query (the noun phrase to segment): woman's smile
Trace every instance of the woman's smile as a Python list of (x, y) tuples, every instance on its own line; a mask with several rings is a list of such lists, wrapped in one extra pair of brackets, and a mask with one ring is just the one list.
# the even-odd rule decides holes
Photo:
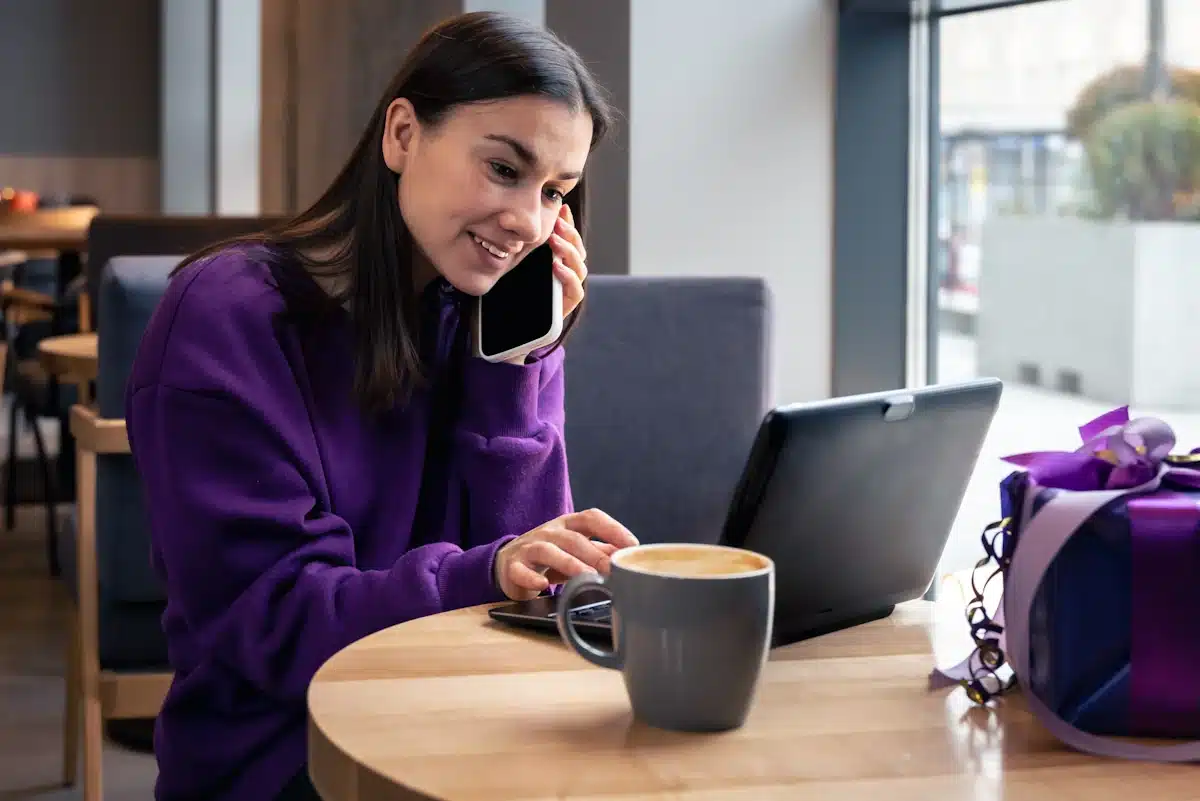
[(516, 251), (509, 251), (492, 242), (473, 233), (468, 232), (473, 243), (473, 247), (481, 262), (490, 270), (506, 270), (511, 266)]

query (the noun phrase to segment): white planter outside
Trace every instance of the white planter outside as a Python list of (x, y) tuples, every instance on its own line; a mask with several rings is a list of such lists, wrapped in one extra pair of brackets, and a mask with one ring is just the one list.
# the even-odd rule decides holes
[(1070, 218), (1001, 217), (984, 224), (977, 328), (978, 372), (1015, 382), (1026, 381), (1035, 374), (1041, 387), (1077, 392), (1093, 400), (1159, 409), (1200, 409), (1200, 224), (1101, 222)]

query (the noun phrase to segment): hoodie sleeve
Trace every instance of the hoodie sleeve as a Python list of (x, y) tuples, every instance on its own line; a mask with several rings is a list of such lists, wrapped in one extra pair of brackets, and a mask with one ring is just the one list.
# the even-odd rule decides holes
[(285, 354), (265, 314), (249, 315), (199, 302), (173, 315), (161, 310), (144, 335), (126, 402), (128, 433), (149, 513), (154, 561), (167, 589), (168, 603), (187, 624), (203, 657), (217, 661), (271, 697), (301, 698), (319, 666), (343, 647), (382, 628), (436, 612), (501, 599), (492, 579), (493, 559), (503, 540), (468, 549), (442, 541), (410, 550), (385, 570), (359, 570), (350, 525), (330, 511), (316, 439), (292, 365), (296, 354)]
[(352, 532), (344, 520), (322, 509), (308, 488), (295, 447), (278, 428), (233, 399), (153, 385), (138, 391), (131, 401), (131, 438), (151, 517), (156, 555), (168, 587), (168, 598), (189, 622), (204, 650), (266, 693), (300, 698), (320, 665), (350, 643), (391, 625), (449, 609), (498, 600), (492, 588), (492, 561), (502, 541), (464, 551), (450, 543), (435, 543), (408, 551), (386, 571), (357, 569)]
[(453, 462), (458, 470), (467, 544), (479, 546), (502, 537), (521, 534), (573, 510), (564, 437), (564, 349), (560, 347), (545, 356), (522, 365), (491, 363), (474, 357), (467, 360), (463, 371), (464, 408), (455, 433), (456, 454)]

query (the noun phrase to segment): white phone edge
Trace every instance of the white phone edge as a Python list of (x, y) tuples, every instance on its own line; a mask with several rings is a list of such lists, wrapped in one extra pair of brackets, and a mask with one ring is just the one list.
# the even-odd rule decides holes
[(527, 354), (539, 348), (552, 344), (561, 336), (563, 325), (563, 289), (560, 281), (555, 275), (552, 279), (552, 325), (548, 332), (539, 338), (497, 354), (484, 354), (481, 348), (482, 336), (483, 296), (477, 297), (474, 331), (474, 350), (475, 356), (491, 363), (502, 362), (523, 353)]

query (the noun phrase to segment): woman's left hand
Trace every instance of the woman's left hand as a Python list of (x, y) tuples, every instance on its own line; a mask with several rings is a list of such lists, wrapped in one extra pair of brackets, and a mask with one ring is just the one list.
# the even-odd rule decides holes
[(569, 316), (578, 306), (585, 295), (584, 284), (588, 271), (586, 264), (586, 251), (581, 237), (574, 225), (573, 216), (569, 206), (563, 204), (548, 243), (555, 255), (554, 262), (555, 273), (563, 287), (563, 307), (564, 317)]

